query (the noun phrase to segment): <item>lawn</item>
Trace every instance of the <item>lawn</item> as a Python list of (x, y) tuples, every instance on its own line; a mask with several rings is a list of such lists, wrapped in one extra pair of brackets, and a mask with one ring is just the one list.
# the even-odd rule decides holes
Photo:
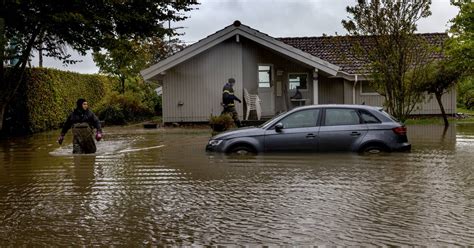
[[(442, 125), (444, 124), (443, 119), (440, 115), (436, 117), (423, 117), (411, 118), (406, 121), (405, 124), (410, 125), (414, 125), (414, 124), (418, 125), (431, 124), (438, 124)], [(457, 108), (457, 113), (459, 114), (460, 113), (464, 114), (465, 118), (456, 118), (448, 115), (448, 119), (450, 123), (457, 123), (474, 122), (474, 110), (469, 110), (462, 108)]]

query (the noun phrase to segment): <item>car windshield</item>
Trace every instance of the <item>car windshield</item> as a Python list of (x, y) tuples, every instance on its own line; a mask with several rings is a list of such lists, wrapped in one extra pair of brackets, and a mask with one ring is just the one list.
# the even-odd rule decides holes
[(282, 115), (286, 113), (286, 111), (282, 112), (272, 118), (264, 123), (258, 126), (260, 128), (264, 128), (271, 122), (275, 119)]

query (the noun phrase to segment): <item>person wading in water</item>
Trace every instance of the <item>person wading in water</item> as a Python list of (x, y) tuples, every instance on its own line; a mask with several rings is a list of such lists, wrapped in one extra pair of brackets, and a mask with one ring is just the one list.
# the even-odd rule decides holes
[(234, 122), (237, 127), (241, 127), (241, 123), (239, 119), (238, 118), (238, 114), (235, 108), (235, 105), (234, 100), (239, 102), (240, 103), (242, 102), (238, 97), (234, 95), (234, 91), (233, 87), (235, 83), (235, 79), (233, 78), (229, 78), (228, 81), (223, 88), (222, 100), (222, 104), (224, 108), (221, 114), (228, 114), (233, 118)]
[(97, 130), (95, 137), (97, 141), (100, 141), (102, 137), (102, 131), (100, 123), (96, 115), (88, 109), (88, 104), (85, 99), (79, 98), (76, 103), (76, 108), (68, 117), (66, 121), (63, 126), (61, 133), (57, 141), (60, 145), (63, 143), (64, 137), (68, 130), (72, 127), (73, 139), (73, 154), (88, 154), (97, 152), (96, 145), (93, 139), (93, 127)]

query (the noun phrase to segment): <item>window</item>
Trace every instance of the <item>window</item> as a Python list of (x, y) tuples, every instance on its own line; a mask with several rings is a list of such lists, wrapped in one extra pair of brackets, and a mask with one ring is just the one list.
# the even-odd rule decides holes
[(258, 76), (259, 88), (267, 88), (271, 87), (271, 66), (267, 65), (259, 65), (258, 68)]
[(396, 122), (400, 122), (399, 120), (387, 112), (382, 109), (379, 111), (381, 112), (386, 116), (392, 120)]
[(307, 81), (308, 75), (303, 73), (297, 73), (299, 74), (294, 73), (296, 74), (289, 74), (289, 90), (296, 90), (296, 87), (299, 87), (300, 90), (304, 90), (308, 89), (307, 85)]
[(360, 84), (361, 82), (361, 94), (378, 94), (377, 92), (372, 86), (369, 82), (365, 81), (361, 81)]
[(360, 124), (360, 119), (358, 114), (356, 110), (354, 109), (326, 109), (325, 124), (326, 126), (347, 125), (356, 125)]
[(304, 110), (293, 113), (282, 120), (279, 122), (282, 123), (284, 128), (295, 128), (314, 127), (316, 126), (319, 118), (320, 109), (307, 109), (309, 110)]
[(363, 123), (371, 124), (376, 123), (380, 123), (380, 121), (374, 116), (368, 112), (364, 110), (360, 110), (360, 113)]

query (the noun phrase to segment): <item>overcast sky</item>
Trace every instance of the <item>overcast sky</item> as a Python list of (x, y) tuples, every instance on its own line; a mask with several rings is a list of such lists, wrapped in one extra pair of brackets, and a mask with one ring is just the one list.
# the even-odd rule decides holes
[[(236, 20), (240, 20), (242, 24), (249, 26), (273, 37), (294, 37), (330, 35), (346, 33), (340, 21), (347, 18), (346, 6), (355, 5), (356, 1), (344, 0), (198, 0), (202, 3), (194, 10), (186, 13), (189, 18), (183, 22), (172, 24), (172, 26), (184, 27), (178, 31), (185, 34), (179, 38), (188, 44), (193, 43), (231, 24)], [(418, 32), (426, 33), (431, 32), (445, 32), (449, 27), (449, 22), (457, 13), (457, 8), (450, 5), (449, 0), (432, 0), (431, 10), (433, 15), (418, 22)], [(95, 65), (90, 55), (83, 57), (73, 53), (75, 58), (84, 60), (76, 64), (64, 67), (61, 62), (49, 58), (45, 58), (44, 66), (85, 73), (95, 73), (99, 71)], [(33, 65), (37, 65), (37, 61), (33, 60)]]

